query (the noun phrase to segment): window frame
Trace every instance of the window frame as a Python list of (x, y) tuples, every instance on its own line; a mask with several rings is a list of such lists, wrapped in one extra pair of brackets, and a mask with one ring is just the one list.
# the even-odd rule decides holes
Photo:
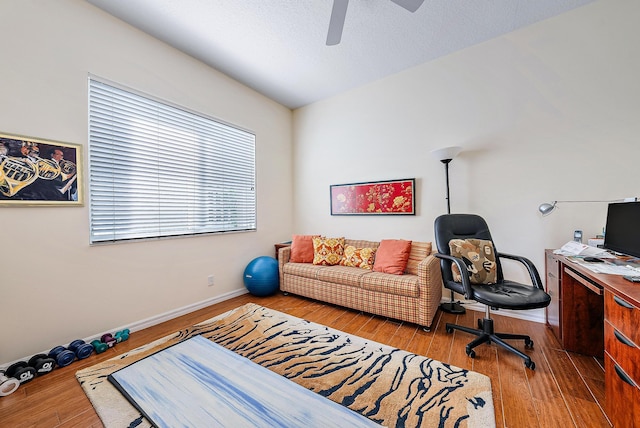
[(100, 244), (255, 231), (257, 227), (256, 157), (256, 135), (251, 131), (210, 116), (158, 98), (93, 75), (88, 76), (88, 133), (90, 229), (90, 245)]

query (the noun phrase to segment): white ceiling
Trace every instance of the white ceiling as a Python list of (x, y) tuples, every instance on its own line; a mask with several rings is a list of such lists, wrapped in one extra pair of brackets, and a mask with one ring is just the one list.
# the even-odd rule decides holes
[(426, 0), (414, 14), (388, 0), (350, 0), (341, 43), (335, 46), (325, 45), (333, 0), (86, 0), (91, 4), (194, 57), (289, 108), (297, 108), (476, 44), (589, 3), (596, 0)]

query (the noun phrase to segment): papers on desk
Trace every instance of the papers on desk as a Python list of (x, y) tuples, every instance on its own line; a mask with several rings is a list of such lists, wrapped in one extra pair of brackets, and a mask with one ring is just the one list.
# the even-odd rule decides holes
[(619, 265), (607, 262), (585, 262), (582, 257), (568, 256), (567, 260), (577, 264), (595, 273), (608, 274), (621, 275), (640, 276), (640, 270), (631, 266)]
[[(640, 268), (630, 265), (618, 260), (615, 256), (600, 248), (590, 246), (574, 241), (570, 241), (561, 247), (560, 249), (554, 250), (554, 253), (566, 256), (568, 260), (586, 268), (595, 273), (621, 275), (627, 275), (636, 276), (640, 275)], [(609, 259), (603, 262), (586, 262), (583, 257), (595, 257), (601, 259)]]
[(559, 249), (553, 251), (557, 254), (568, 256), (595, 257), (602, 258), (614, 258), (616, 257), (601, 248), (589, 246), (576, 241), (569, 241)]

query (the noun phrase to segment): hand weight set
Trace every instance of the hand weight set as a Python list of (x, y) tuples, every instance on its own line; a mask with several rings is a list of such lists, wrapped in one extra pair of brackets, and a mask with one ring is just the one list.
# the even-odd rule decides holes
[(36, 369), (28, 364), (24, 361), (20, 361), (10, 365), (6, 370), (4, 374), (8, 377), (14, 378), (18, 380), (20, 384), (23, 384), (29, 382), (35, 378), (36, 374)]
[(7, 396), (11, 394), (17, 390), (20, 384), (18, 380), (12, 377), (7, 377), (4, 373), (0, 371), (0, 396)]
[(0, 396), (5, 396), (14, 392), (18, 388), (14, 388), (15, 384), (21, 384), (26, 383), (34, 379), (38, 375), (43, 375), (52, 371), (56, 364), (54, 359), (44, 354), (38, 354), (30, 358), (29, 362), (20, 361), (9, 366), (4, 372), (0, 372)]
[(79, 359), (83, 359), (88, 357), (93, 353), (94, 349), (92, 345), (84, 342), (84, 340), (78, 339), (71, 342), (68, 348), (62, 346), (58, 346), (54, 348), (49, 352), (48, 356), (54, 359), (59, 367), (64, 367), (72, 363), (76, 357)]
[(130, 334), (130, 330), (129, 329), (126, 329), (116, 332), (114, 336), (117, 342), (119, 343), (128, 339)]
[(70, 343), (68, 350), (73, 351), (78, 359), (84, 359), (89, 357), (94, 351), (93, 347), (89, 344), (88, 344), (83, 340), (79, 339)]
[(101, 336), (101, 342), (105, 343), (109, 348), (113, 347), (117, 342), (117, 340), (113, 337), (111, 333), (107, 333)]
[(101, 341), (96, 339), (91, 342), (91, 344), (95, 350), (97, 354), (99, 354), (104, 352), (110, 347), (105, 343), (101, 342)]
[(55, 367), (56, 363), (55, 359), (52, 358), (45, 354), (36, 354), (28, 361), (28, 365), (32, 367), (36, 370), (37, 374), (40, 375), (46, 374), (52, 371)]

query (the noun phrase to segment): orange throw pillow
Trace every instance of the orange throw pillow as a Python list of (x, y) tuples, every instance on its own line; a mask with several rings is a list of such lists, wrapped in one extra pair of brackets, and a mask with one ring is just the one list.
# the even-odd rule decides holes
[(313, 238), (320, 235), (293, 235), (292, 240), (291, 250), (290, 257), (290, 262), (299, 263), (312, 263), (314, 258)]
[(411, 249), (411, 245), (412, 241), (404, 240), (382, 240), (376, 254), (375, 260), (372, 271), (401, 275), (403, 274), (406, 268)]

